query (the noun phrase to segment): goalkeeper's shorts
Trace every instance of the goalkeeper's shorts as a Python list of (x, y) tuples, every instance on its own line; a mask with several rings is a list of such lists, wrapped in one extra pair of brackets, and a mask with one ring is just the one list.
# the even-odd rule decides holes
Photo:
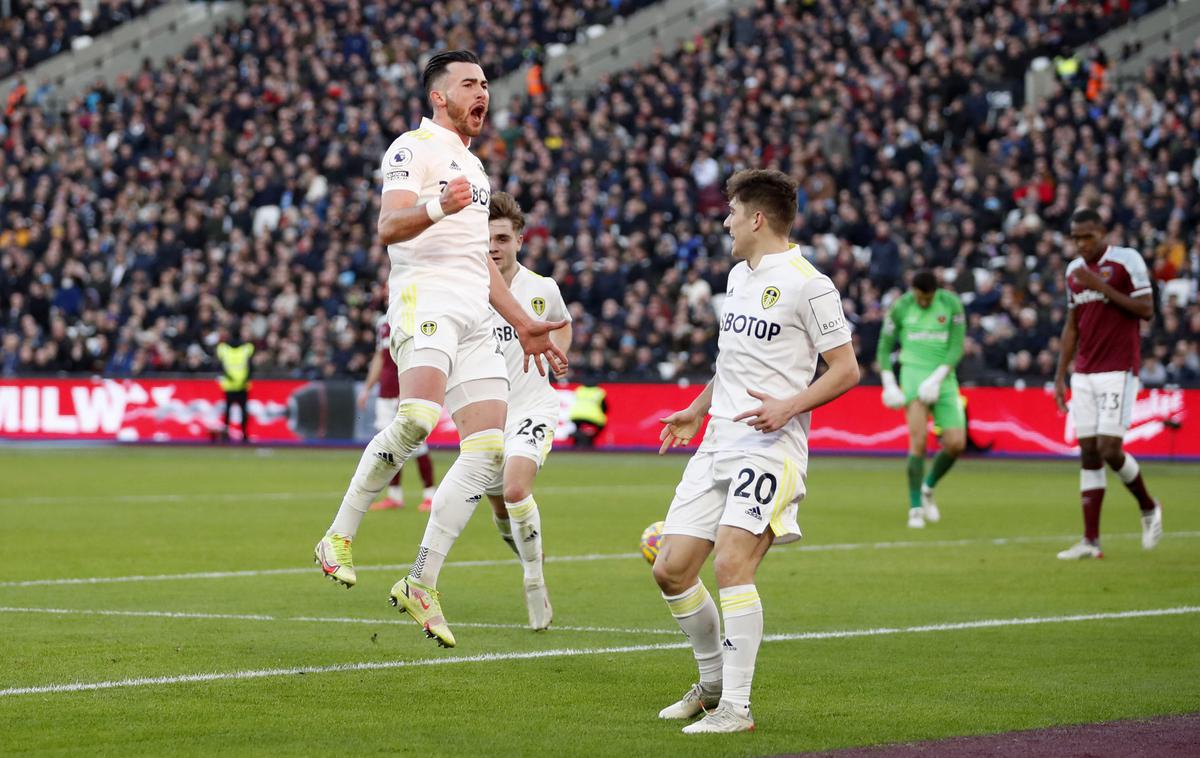
[[(962, 429), (966, 427), (966, 419), (958, 383), (952, 372), (942, 381), (938, 398), (931, 408), (935, 425), (942, 429)], [(931, 375), (934, 369), (921, 367), (908, 368), (902, 365), (900, 373), (900, 385), (905, 397), (905, 406), (918, 399), (918, 389), (921, 383)]]

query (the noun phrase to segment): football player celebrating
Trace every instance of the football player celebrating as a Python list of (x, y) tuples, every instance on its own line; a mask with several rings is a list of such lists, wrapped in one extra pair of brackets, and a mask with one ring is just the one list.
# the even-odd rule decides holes
[(502, 466), (508, 383), (503, 357), (497, 352), (488, 302), (513, 325), (525, 353), (543, 373), (542, 357), (559, 370), (566, 358), (548, 334), (566, 323), (531, 320), (513, 297), (487, 254), (490, 183), (482, 164), (469, 150), (471, 139), (481, 133), (489, 104), (488, 83), (476, 56), (468, 51), (442, 51), (430, 57), (422, 78), (435, 115), (395, 140), (382, 158), (383, 189), (377, 232), (390, 253), (389, 316), (392, 352), (399, 371), (400, 401), (396, 417), (366, 447), (333, 523), (314, 551), (322, 572), (349, 587), (356, 582), (350, 544), (367, 509), (397, 470), (428, 437), (445, 403), (460, 433), (460, 454), (437, 488), (426, 530), (410, 573), (392, 586), (391, 601), (445, 647), (456, 644), (443, 613), (436, 583), (446, 556), (472, 514), (481, 493), (494, 481)]
[[(669, 609), (692, 644), (700, 679), (680, 700), (659, 712), (663, 719), (689, 719), (707, 710), (704, 719), (683, 728), (684, 733), (733, 732), (753, 730), (750, 697), (757, 652), (763, 636), (763, 608), (755, 583), (756, 570), (772, 544), (792, 542), (802, 537), (796, 520), (799, 501), (804, 497), (811, 412), (856, 385), (860, 373), (838, 293), (830, 279), (816, 270), (787, 239), (797, 208), (797, 183), (784, 173), (771, 170), (744, 170), (728, 179), (729, 212), (724, 224), (732, 239), (732, 255), (741, 261), (731, 270), (721, 320), (715, 376), (690, 406), (663, 419), (661, 452), (695, 439), (707, 414), (713, 416), (701, 444), (687, 466), (665, 519), (664, 538), (652, 571)], [(717, 607), (697, 574), (712, 552), (725, 630), (721, 636)], [(819, 354), (829, 369), (813, 382)]]
[[(547, 377), (523, 371), (524, 356), (513, 327), (499, 315), (495, 314), (494, 330), (507, 367), (510, 384), (508, 418), (504, 435), (504, 469), (486, 492), (493, 506), (493, 517), (502, 537), (520, 557), (524, 575), (524, 587), (530, 627), (535, 630), (547, 629), (553, 617), (543, 573), (542, 527), (538, 506), (533, 496), (533, 483), (552, 446), (559, 413), (559, 400)], [(517, 201), (507, 193), (495, 192), (490, 199), (490, 255), (512, 293), (530, 318), (537, 320), (572, 321), (558, 286), (552, 279), (540, 276), (516, 262), (526, 221)], [(569, 350), (573, 329), (569, 325), (550, 334), (552, 340), (564, 354)]]

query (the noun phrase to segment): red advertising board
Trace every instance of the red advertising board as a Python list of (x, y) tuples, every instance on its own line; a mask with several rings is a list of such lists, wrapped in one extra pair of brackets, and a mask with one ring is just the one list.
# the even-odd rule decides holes
[[(223, 430), (224, 397), (215, 381), (203, 379), (12, 379), (0, 380), (0, 440), (103, 440), (129, 442), (204, 442)], [(371, 402), (363, 412), (356, 406), (356, 387), (353, 383), (255, 380), (250, 393), (251, 438), (262, 443), (322, 443), (364, 440), (372, 434)], [(995, 453), (1013, 455), (1070, 456), (1077, 454), (1075, 435), (1069, 417), (1058, 412), (1051, 394), (1042, 389), (977, 388), (965, 390), (971, 440)], [(860, 387), (815, 412), (809, 441), (813, 453), (904, 453), (907, 434), (902, 413), (885, 409), (879, 401), (879, 388)], [(1152, 390), (1139, 393), (1126, 443), (1130, 451), (1144, 456), (1200, 458), (1200, 390)], [(609, 423), (597, 441), (598, 447), (613, 449), (657, 449), (660, 418), (692, 401), (701, 388), (662, 384), (606, 384)], [(574, 388), (562, 388), (557, 440), (560, 447), (568, 447), (573, 426), (568, 417)], [(445, 412), (430, 439), (433, 444), (451, 446), (458, 442), (454, 426)]]

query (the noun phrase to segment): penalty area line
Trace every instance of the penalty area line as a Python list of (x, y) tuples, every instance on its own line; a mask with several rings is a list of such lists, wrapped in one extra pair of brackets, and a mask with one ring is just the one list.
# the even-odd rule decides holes
[[(93, 682), (76, 682), (0, 689), (0, 697), (37, 694), (54, 694), (178, 684), (249, 680), (299, 675), (382, 670), (460, 664), (624, 654), (690, 648), (689, 642), (677, 642), (591, 648), (561, 648), (537, 651), (488, 653), (479, 655), (388, 661), (374, 661), (328, 665), (172, 675)], [(765, 635), (763, 643), (834, 639), (942, 632), (1051, 624), (1117, 620), (1181, 615), (1200, 613), (1200, 606), (1180, 606), (1168, 608), (1054, 616), (993, 619), (902, 627), (883, 627), (867, 629)]]

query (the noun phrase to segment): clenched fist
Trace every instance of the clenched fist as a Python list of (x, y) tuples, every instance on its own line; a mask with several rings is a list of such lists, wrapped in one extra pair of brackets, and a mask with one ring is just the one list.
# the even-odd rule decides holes
[(471, 184), (465, 176), (458, 176), (448, 182), (441, 194), (439, 200), (442, 210), (447, 215), (453, 215), (469, 205), (472, 201), (472, 191)]

